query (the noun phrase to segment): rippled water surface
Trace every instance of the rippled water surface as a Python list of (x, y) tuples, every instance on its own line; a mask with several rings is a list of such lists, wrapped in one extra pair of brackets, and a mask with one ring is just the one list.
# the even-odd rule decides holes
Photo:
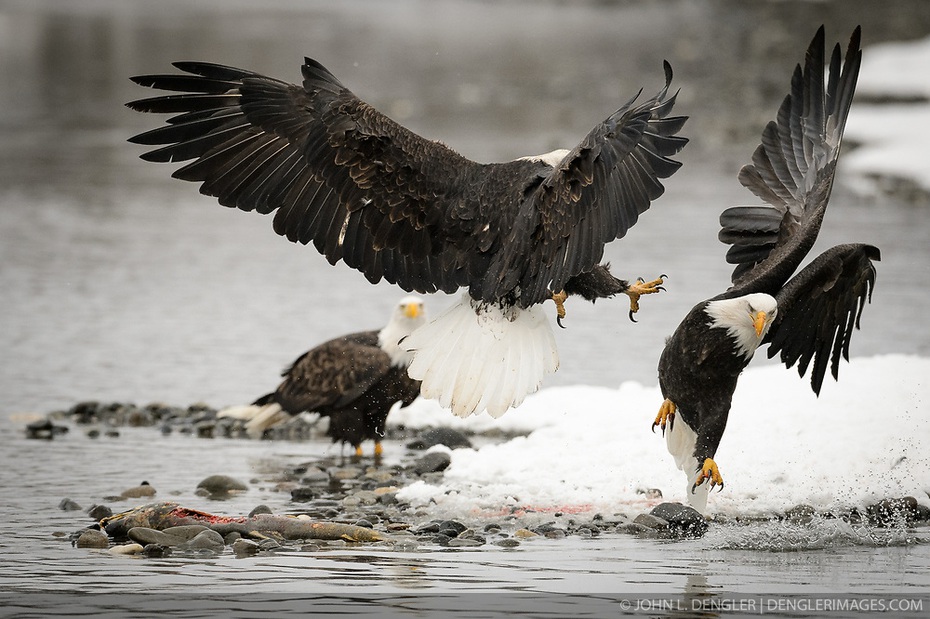
[[(502, 160), (571, 145), (639, 88), (658, 89), (663, 57), (675, 67), (680, 112), (690, 115), (682, 170), (666, 183), (668, 192), (606, 256), (622, 277), (670, 275), (666, 296), (646, 299), (637, 325), (630, 324), (620, 301), (569, 305), (568, 329), (558, 332), (563, 367), (547, 384), (616, 385), (630, 379), (653, 385), (661, 343), (692, 304), (727, 286), (729, 271), (716, 236), (719, 210), (752, 199), (734, 180), (785, 90), (789, 73), (817, 26), (826, 21), (830, 38), (845, 38), (856, 23), (864, 23), (866, 44), (930, 34), (930, 10), (923, 2), (503, 2), (373, 2), (180, 2), (0, 0), (0, 351), (0, 474), (4, 500), (0, 526), (0, 595), (59, 591), (88, 597), (29, 598), (28, 606), (77, 614), (127, 611), (134, 600), (93, 594), (154, 591), (189, 609), (209, 598), (278, 604), (281, 612), (297, 611), (293, 598), (320, 597), (313, 610), (326, 613), (345, 597), (376, 597), (375, 612), (446, 607), (454, 611), (486, 605), (564, 616), (579, 602), (609, 604), (617, 591), (712, 597), (728, 593), (925, 593), (930, 559), (918, 532), (861, 530), (826, 521), (802, 531), (774, 524), (715, 528), (702, 540), (671, 543), (619, 535), (528, 542), (516, 550), (353, 547), (311, 553), (293, 550), (245, 559), (232, 557), (140, 559), (72, 548), (65, 535), (87, 525), (85, 514), (56, 509), (67, 496), (86, 506), (146, 478), (158, 486), (160, 498), (230, 514), (246, 513), (262, 502), (281, 512), (293, 508), (269, 481), (271, 472), (327, 451), (327, 445), (163, 437), (153, 430), (125, 430), (120, 438), (91, 440), (78, 431), (42, 444), (26, 440), (12, 413), (51, 411), (87, 399), (227, 405), (250, 401), (276, 384), (279, 370), (315, 342), (380, 324), (400, 294), (275, 236), (266, 217), (224, 210), (189, 184), (169, 179), (172, 167), (143, 163), (127, 138), (162, 121), (130, 112), (122, 104), (150, 93), (128, 82), (129, 75), (168, 71), (172, 60), (200, 59), (244, 66), (295, 82), (303, 54), (318, 58), (358, 94), (414, 129), (480, 161)], [(883, 248), (876, 294), (851, 347), (854, 355), (899, 352), (930, 355), (930, 331), (915, 324), (915, 310), (930, 299), (930, 227), (925, 206), (853, 195), (842, 183), (842, 166), (818, 249), (846, 240), (871, 242)], [(199, 480), (215, 472), (256, 480), (248, 494), (206, 507), (192, 491)], [(427, 302), (435, 313), (449, 302), (439, 296)], [(510, 592), (495, 598), (472, 591)]]
[[(60, 511), (56, 504), (66, 496), (86, 507), (105, 502), (115, 510), (134, 508), (144, 500), (109, 501), (105, 499), (145, 477), (158, 491), (157, 498), (221, 514), (244, 514), (262, 502), (278, 514), (299, 511), (287, 492), (276, 491), (273, 478), (282, 470), (327, 452), (325, 443), (262, 442), (160, 435), (155, 429), (120, 428), (121, 437), (90, 439), (80, 429), (48, 442), (23, 439), (18, 430), (5, 424), (0, 430), (6, 448), (0, 456), (0, 466), (10, 480), (0, 532), (0, 583), (12, 603), (66, 612), (83, 603), (96, 613), (108, 607), (124, 610), (179, 607), (207, 612), (249, 599), (255, 607), (296, 613), (303, 607), (294, 600), (326, 597), (316, 612), (363, 600), (370, 610), (382, 609), (529, 611), (558, 616), (569, 611), (598, 615), (636, 599), (690, 606), (693, 599), (726, 599), (735, 594), (795, 599), (827, 593), (919, 599), (925, 593), (930, 565), (930, 536), (926, 530), (860, 528), (832, 520), (803, 527), (776, 522), (748, 526), (716, 524), (702, 540), (658, 541), (610, 532), (591, 538), (535, 539), (509, 550), (489, 545), (467, 550), (424, 544), (414, 550), (395, 550), (392, 545), (344, 545), (306, 552), (298, 542), (277, 552), (239, 559), (228, 548), (219, 556), (176, 555), (162, 559), (116, 556), (101, 550), (74, 549), (66, 536), (90, 523), (83, 511)], [(250, 481), (251, 490), (226, 501), (207, 500), (194, 494), (197, 482), (217, 471)], [(401, 444), (386, 443), (387, 464), (404, 452)]]

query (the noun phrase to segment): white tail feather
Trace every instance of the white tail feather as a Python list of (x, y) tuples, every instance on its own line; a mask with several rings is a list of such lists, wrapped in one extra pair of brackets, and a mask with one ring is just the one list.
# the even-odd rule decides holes
[(273, 426), (283, 422), (292, 417), (283, 410), (279, 404), (272, 403), (267, 405), (259, 407), (256, 413), (245, 425), (246, 430), (250, 437), (255, 438), (261, 438), (265, 430)]
[(686, 495), (688, 504), (700, 513), (705, 514), (709, 488), (709, 484), (705, 483), (692, 490), (693, 485), (697, 479), (700, 464), (694, 456), (694, 451), (697, 440), (697, 434), (684, 421), (680, 415), (676, 415), (672, 427), (666, 429), (666, 439), (668, 452), (674, 457), (677, 468), (685, 473), (687, 481), (686, 486)]
[(542, 307), (536, 306), (526, 309), (477, 306), (466, 294), (459, 303), (455, 304), (429, 323), (417, 329), (402, 342), (405, 348), (415, 356), (408, 369), (409, 376), (421, 381), (421, 396), (436, 400), (462, 418), (486, 409), (494, 418), (520, 404), (527, 395), (537, 390), (546, 374), (554, 372), (558, 367), (558, 355), (554, 335)]
[(246, 421), (253, 418), (261, 409), (262, 407), (252, 404), (248, 405), (235, 405), (222, 409), (217, 412), (217, 417), (225, 417), (242, 420)]

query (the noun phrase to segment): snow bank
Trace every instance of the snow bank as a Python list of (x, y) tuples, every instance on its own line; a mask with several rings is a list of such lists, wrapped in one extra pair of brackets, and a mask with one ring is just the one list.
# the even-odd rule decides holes
[[(930, 399), (930, 359), (899, 355), (869, 358), (857, 358), (841, 367), (839, 384), (827, 379), (819, 399), (812, 393), (807, 380), (777, 364), (749, 368), (741, 378), (726, 431), (716, 458), (726, 484), (722, 492), (711, 492), (707, 513), (745, 516), (778, 513), (803, 502), (822, 510), (841, 510), (868, 505), (884, 497), (913, 496), (930, 505), (930, 415), (919, 406)], [(482, 432), (490, 428), (530, 433), (503, 443), (453, 451), (451, 464), (439, 485), (418, 482), (400, 491), (398, 498), (435, 511), (491, 517), (518, 511), (634, 514), (662, 500), (686, 501), (685, 475), (677, 470), (660, 434), (651, 432), (651, 425), (662, 399), (657, 388), (629, 382), (616, 389), (582, 386), (547, 388), (528, 398), (524, 405), (495, 420), (486, 415), (459, 420), (431, 401), (419, 400), (408, 409), (394, 412), (388, 423), (417, 427), (448, 425)], [(651, 498), (651, 489), (661, 490), (664, 499)]]

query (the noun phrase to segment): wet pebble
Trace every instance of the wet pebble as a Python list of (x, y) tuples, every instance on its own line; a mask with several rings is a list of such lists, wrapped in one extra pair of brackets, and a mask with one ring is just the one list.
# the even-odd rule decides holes
[(112, 515), (113, 513), (112, 509), (105, 505), (93, 505), (87, 512), (88, 516), (94, 520), (99, 521)]
[(120, 555), (130, 555), (141, 554), (145, 548), (141, 544), (135, 543), (128, 543), (114, 546), (108, 550), (113, 554)]
[(150, 485), (148, 481), (143, 481), (139, 486), (127, 489), (121, 492), (119, 496), (123, 498), (141, 498), (154, 496), (156, 492), (155, 488)]
[(816, 510), (811, 505), (801, 504), (787, 510), (784, 515), (785, 519), (792, 524), (803, 525), (807, 525), (812, 522), (816, 514)]
[(58, 508), (64, 511), (80, 511), (82, 510), (81, 506), (70, 498), (65, 498), (60, 501)]
[(184, 538), (171, 535), (159, 530), (146, 527), (134, 527), (128, 530), (127, 536), (132, 540), (145, 546), (150, 545), (156, 545), (168, 547), (178, 546), (188, 540)]
[(266, 505), (262, 504), (257, 506), (249, 513), (249, 517), (251, 518), (257, 515), (262, 514), (273, 514), (272, 509)]
[(649, 513), (641, 513), (633, 520), (634, 524), (638, 524), (653, 530), (666, 530), (669, 524), (667, 520)]
[[(709, 528), (705, 517), (692, 507), (678, 503), (667, 502), (660, 504), (651, 510), (650, 515), (666, 522), (666, 529), (673, 538), (695, 538), (703, 536)], [(662, 529), (661, 526), (652, 528)]]
[(172, 553), (171, 547), (160, 544), (153, 543), (144, 545), (142, 555), (151, 558), (160, 558), (170, 556)]
[(476, 547), (485, 544), (485, 541), (468, 537), (464, 538), (460, 537), (451, 539), (446, 544), (451, 547)]
[(220, 497), (246, 491), (248, 490), (248, 485), (239, 480), (227, 475), (211, 475), (199, 482), (196, 487), (198, 493), (205, 493), (209, 496), (214, 497)]
[(231, 544), (231, 548), (234, 554), (238, 557), (252, 556), (260, 552), (261, 549), (258, 543), (247, 539), (241, 538), (236, 540)]
[(81, 548), (107, 548), (109, 544), (109, 537), (102, 531), (94, 529), (89, 529), (82, 532), (75, 542), (76, 547)]
[(432, 428), (423, 432), (415, 439), (407, 443), (406, 448), (416, 450), (425, 450), (438, 445), (444, 445), (452, 449), (463, 447), (468, 448), (473, 447), (470, 441), (461, 431), (446, 427), (440, 427), (438, 428)]
[(188, 541), (183, 546), (184, 548), (206, 550), (217, 552), (221, 552), (225, 545), (222, 535), (211, 529), (207, 529), (202, 531)]
[(451, 457), (448, 453), (441, 451), (434, 451), (426, 454), (413, 463), (413, 471), (418, 475), (423, 475), (428, 473), (432, 473), (444, 471), (451, 463)]
[(69, 429), (65, 426), (60, 426), (56, 425), (47, 418), (27, 424), (25, 431), (27, 439), (35, 439), (52, 440), (54, 436), (67, 433)]
[(916, 521), (918, 513), (918, 503), (915, 497), (908, 496), (901, 498), (886, 498), (873, 505), (867, 506), (866, 513), (869, 522), (875, 526), (886, 527), (898, 526), (902, 524), (906, 525)]
[(520, 542), (513, 538), (503, 538), (505, 539), (495, 540), (493, 543), (494, 545), (505, 548), (515, 548), (520, 546)]

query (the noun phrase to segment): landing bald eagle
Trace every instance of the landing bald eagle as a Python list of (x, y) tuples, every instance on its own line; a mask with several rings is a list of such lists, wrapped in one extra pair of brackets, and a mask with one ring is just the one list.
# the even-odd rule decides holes
[(419, 382), (408, 377), (406, 370), (411, 355), (399, 345), (400, 341), (427, 321), (423, 300), (412, 295), (402, 299), (393, 310), (388, 324), (379, 331), (369, 331), (350, 334), (330, 340), (301, 355), (282, 375), (284, 379), (275, 391), (259, 398), (250, 407), (236, 407), (221, 411), (221, 415), (250, 419), (245, 426), (251, 435), (260, 437), (266, 429), (291, 416), (304, 412), (314, 412), (329, 417), (328, 434), (334, 442), (348, 443), (354, 447), (356, 455), (362, 455), (361, 443), (365, 440), (375, 440), (374, 454), (382, 454), (381, 441), (387, 416), (397, 401), (403, 407), (412, 403), (419, 394)]
[(830, 248), (793, 276), (817, 238), (830, 195), (841, 142), (860, 67), (860, 28), (854, 29), (843, 62), (839, 44), (834, 47), (825, 81), (825, 33), (821, 26), (807, 50), (803, 69), (798, 65), (776, 119), (767, 125), (751, 162), (738, 173), (740, 182), (770, 206), (737, 206), (722, 212), (720, 240), (730, 245), (726, 261), (736, 265), (728, 291), (695, 305), (666, 343), (659, 362), (659, 381), (664, 400), (653, 426), (668, 427), (667, 444), (678, 465), (688, 476), (690, 503), (703, 512), (709, 488), (724, 485), (714, 457), (724, 430), (738, 378), (759, 345), (768, 344), (768, 357), (778, 356), (789, 369), (797, 362), (800, 376), (811, 368), (811, 386), (818, 395), (828, 364), (836, 380), (841, 355), (847, 359), (851, 335), (871, 294), (876, 276), (873, 262), (880, 259), (879, 249), (867, 244), (845, 244)]
[(554, 336), (539, 304), (552, 297), (561, 320), (566, 296), (574, 293), (591, 300), (625, 292), (631, 298), (631, 318), (641, 295), (659, 291), (662, 279), (632, 282), (616, 279), (600, 261), (606, 243), (623, 236), (664, 189), (661, 181), (677, 171), (681, 163), (670, 159), (688, 140), (676, 135), (687, 119), (669, 116), (676, 98), (668, 93), (672, 72), (665, 62), (666, 85), (654, 96), (636, 105), (637, 95), (595, 127), (574, 148), (502, 163), (482, 164), (468, 160), (447, 147), (414, 134), (359, 99), (318, 62), (306, 58), (300, 87), (246, 70), (200, 62), (174, 63), (185, 74), (132, 77), (138, 85), (183, 93), (134, 101), (127, 106), (142, 112), (177, 113), (166, 126), (132, 137), (132, 143), (161, 146), (141, 156), (156, 163), (193, 160), (173, 173), (175, 178), (202, 183), (200, 192), (217, 197), (222, 205), (274, 215), (274, 231), (294, 242), (312, 245), (333, 264), (341, 260), (374, 283), (384, 279), (408, 291), (427, 293), (468, 289), (461, 301), (405, 341), (414, 358), (408, 373), (422, 382), (422, 394), (464, 416), (487, 409), (495, 417), (520, 403), (559, 365)]

